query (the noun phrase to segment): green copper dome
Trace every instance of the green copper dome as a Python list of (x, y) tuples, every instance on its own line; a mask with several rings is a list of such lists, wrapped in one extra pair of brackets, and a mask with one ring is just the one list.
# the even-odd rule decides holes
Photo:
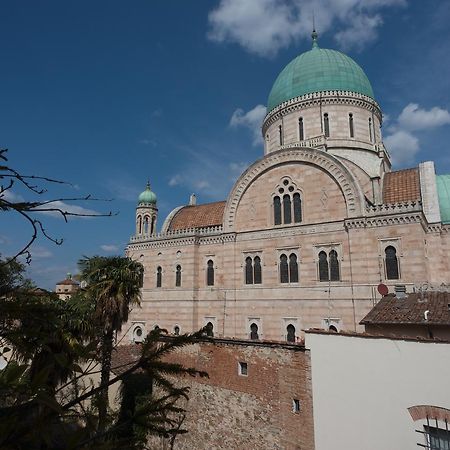
[(150, 190), (150, 183), (148, 182), (146, 186), (146, 188), (139, 196), (138, 200), (139, 204), (156, 204), (157, 200), (156, 194)]
[(317, 34), (313, 31), (313, 48), (297, 57), (288, 64), (279, 75), (275, 82), (269, 95), (267, 107), (268, 112), (284, 102), (303, 95), (323, 91), (340, 90), (363, 94), (374, 99), (372, 87), (366, 75), (359, 65), (352, 59), (339, 51), (319, 48), (317, 44)]
[(436, 178), (437, 187), (439, 204), (442, 224), (450, 224), (450, 175), (437, 175)]

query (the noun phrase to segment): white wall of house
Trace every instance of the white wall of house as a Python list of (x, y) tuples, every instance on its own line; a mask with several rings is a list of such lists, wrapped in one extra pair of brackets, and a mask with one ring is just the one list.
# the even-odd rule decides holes
[(417, 442), (424, 443), (424, 436), (414, 430), (423, 428), (423, 421), (414, 422), (408, 411), (409, 407), (419, 405), (431, 405), (450, 409), (450, 343), (425, 342), (364, 337), (335, 334), (322, 334), (306, 332), (306, 347), (311, 350), (313, 399), (315, 438), (316, 450), (405, 450), (417, 448)]

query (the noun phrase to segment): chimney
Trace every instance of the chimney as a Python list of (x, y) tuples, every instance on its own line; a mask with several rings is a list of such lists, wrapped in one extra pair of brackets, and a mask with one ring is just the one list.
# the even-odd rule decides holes
[(395, 292), (396, 296), (398, 299), (402, 299), (406, 298), (406, 286), (404, 285), (395, 285)]
[(189, 205), (191, 206), (195, 206), (196, 204), (196, 196), (193, 192), (190, 196)]

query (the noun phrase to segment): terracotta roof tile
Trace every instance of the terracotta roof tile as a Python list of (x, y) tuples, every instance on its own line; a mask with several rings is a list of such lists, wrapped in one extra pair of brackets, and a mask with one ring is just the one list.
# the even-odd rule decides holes
[(387, 204), (408, 201), (415, 201), (421, 199), (420, 188), (420, 183), (419, 168), (412, 168), (391, 172), (385, 174), (383, 184), (383, 203)]
[[(365, 317), (361, 320), (360, 324), (417, 324), (440, 325), (450, 325), (450, 292), (430, 292), (418, 293), (412, 293), (407, 295), (404, 299), (400, 299), (391, 294), (383, 297)], [(427, 321), (424, 319), (424, 311), (429, 311)]]
[(168, 230), (171, 231), (180, 230), (190, 228), (200, 228), (214, 226), (218, 226), (223, 224), (223, 216), (226, 202), (224, 201), (217, 202), (193, 206), (185, 206), (177, 212), (171, 221)]
[(111, 371), (116, 375), (120, 375), (138, 361), (140, 357), (142, 352), (142, 348), (140, 344), (131, 344), (129, 345), (119, 345), (115, 347), (112, 353), (111, 359)]

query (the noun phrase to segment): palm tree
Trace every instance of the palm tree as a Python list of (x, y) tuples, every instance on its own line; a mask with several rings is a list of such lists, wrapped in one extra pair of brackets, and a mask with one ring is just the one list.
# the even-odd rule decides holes
[(98, 427), (99, 431), (104, 430), (106, 424), (108, 401), (108, 391), (107, 384), (110, 378), (111, 362), (115, 332), (120, 331), (123, 323), (127, 321), (130, 306), (139, 303), (141, 295), (140, 289), (143, 272), (143, 266), (138, 262), (134, 261), (129, 258), (116, 256), (108, 257), (95, 256), (90, 258), (85, 258), (79, 261), (79, 266), (81, 274), (81, 278), (87, 282), (87, 294), (95, 301), (95, 309), (94, 318), (101, 333), (100, 340), (101, 385), (106, 387), (100, 391), (98, 399), (99, 417)]

